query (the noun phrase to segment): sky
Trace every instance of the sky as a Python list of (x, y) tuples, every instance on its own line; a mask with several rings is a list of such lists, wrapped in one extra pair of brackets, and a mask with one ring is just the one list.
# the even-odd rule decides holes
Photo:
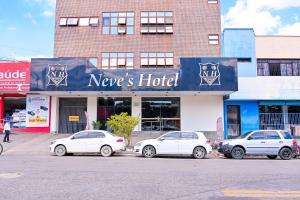
[[(39, 58), (46, 57), (52, 57), (54, 42), (54, 28), (55, 6), (55, 0), (0, 0), (0, 60), (6, 59), (17, 60), (28, 60), (35, 57)], [(254, 28), (256, 35), (300, 35), (300, 0), (221, 0), (222, 28)]]

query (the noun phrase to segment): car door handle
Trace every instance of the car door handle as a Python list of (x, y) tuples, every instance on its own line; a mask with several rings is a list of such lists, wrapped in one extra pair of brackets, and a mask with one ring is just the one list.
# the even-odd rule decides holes
[(261, 141), (261, 143), (267, 143), (265, 141)]
[(280, 144), (284, 142), (283, 141), (279, 141)]

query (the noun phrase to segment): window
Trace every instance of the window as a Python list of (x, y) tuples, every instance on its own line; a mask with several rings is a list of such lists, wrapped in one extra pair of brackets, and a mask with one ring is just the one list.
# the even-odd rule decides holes
[(162, 138), (164, 138), (166, 140), (178, 140), (179, 138), (180, 133), (178, 132), (170, 132), (172, 133), (168, 133), (162, 136)]
[(132, 53), (102, 53), (102, 69), (115, 69), (120, 68), (133, 69), (134, 65), (133, 58), (134, 60), (134, 54)]
[(71, 17), (73, 18), (68, 18), (62, 17), (64, 18), (60, 18), (60, 22), (59, 25), (62, 26), (81, 26), (85, 27), (90, 26), (98, 26), (99, 17), (83, 17), (77, 18)]
[(278, 59), (272, 59), (268, 60), (262, 59), (258, 59), (257, 62), (257, 72), (258, 76), (300, 76), (300, 60), (294, 59), (286, 59), (282, 60)]
[(285, 140), (286, 139), (293, 139), (293, 137), (290, 133), (285, 131), (281, 131), (281, 133)]
[(67, 24), (67, 18), (60, 18), (60, 24), (58, 25), (62, 26), (66, 26)]
[(163, 34), (167, 33), (168, 34), (173, 33), (173, 12), (141, 12), (141, 22), (140, 20), (141, 26), (141, 33), (144, 34)]
[(265, 135), (264, 132), (256, 132), (252, 134), (249, 138), (249, 139), (254, 140), (264, 140), (265, 139)]
[(250, 63), (252, 59), (250, 58), (237, 58), (237, 61), (240, 62), (246, 63)]
[(218, 0), (208, 0), (208, 4), (218, 4)]
[(174, 54), (170, 52), (166, 53), (142, 53), (140, 54), (141, 60), (140, 62), (142, 67), (152, 67), (150, 68), (157, 67), (172, 67), (174, 64)]
[(78, 18), (68, 18), (67, 21), (67, 25), (70, 26), (77, 26), (78, 24)]
[(267, 131), (269, 132), (265, 132), (266, 136), (266, 139), (271, 140), (277, 140), (281, 139), (278, 133), (273, 131)]
[(102, 26), (102, 34), (108, 35), (127, 34), (134, 34), (134, 13), (132, 12), (122, 12), (120, 13), (116, 12), (112, 12), (114, 13), (103, 13), (102, 16), (103, 23)]
[(178, 97), (162, 97), (164, 98), (158, 97), (143, 97), (142, 100), (142, 131), (171, 131), (180, 130), (180, 98)]
[(88, 132), (85, 131), (83, 132), (78, 133), (73, 136), (73, 139), (83, 139), (90, 138), (88, 136)]
[(88, 138), (105, 138), (105, 134), (100, 132), (98, 132), (92, 131), (88, 133)]
[(240, 110), (240, 106), (238, 105), (228, 105), (227, 108), (227, 126), (228, 136), (229, 138), (233, 138), (237, 137), (241, 135), (241, 123)]
[(217, 34), (210, 34), (208, 37), (209, 44), (212, 45), (218, 45), (219, 43), (219, 35)]
[[(116, 98), (106, 97), (107, 98), (100, 97), (99, 99), (98, 97), (97, 108), (97, 121), (99, 121), (105, 124), (107, 120), (111, 115), (118, 114), (125, 112), (131, 115), (131, 107), (132, 101), (130, 97), (114, 97)], [(102, 129), (106, 128), (104, 124), (101, 128)]]
[(191, 140), (198, 139), (198, 137), (196, 133), (190, 132), (181, 132), (181, 139), (186, 140)]

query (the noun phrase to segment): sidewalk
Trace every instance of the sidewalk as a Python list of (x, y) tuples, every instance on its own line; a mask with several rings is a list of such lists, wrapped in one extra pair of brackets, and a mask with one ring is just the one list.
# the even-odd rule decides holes
[(16, 155), (28, 154), (33, 155), (45, 155), (49, 154), (49, 145), (51, 141), (60, 138), (66, 137), (69, 135), (65, 135), (59, 134), (61, 135), (47, 134), (41, 134), (19, 133), (13, 133), (11, 134), (10, 135), (10, 143), (3, 143), (3, 139), (4, 135), (0, 133), (0, 141), (3, 146), (4, 149), (3, 154)]

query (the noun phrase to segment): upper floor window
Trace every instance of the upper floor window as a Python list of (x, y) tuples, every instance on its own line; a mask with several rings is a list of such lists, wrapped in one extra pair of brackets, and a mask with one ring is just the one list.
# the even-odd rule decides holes
[(105, 34), (109, 35), (126, 34), (134, 34), (134, 12), (113, 12), (111, 13), (103, 13), (102, 15), (103, 19), (102, 24), (102, 33)]
[(98, 26), (99, 20), (99, 18), (97, 17), (79, 17), (81, 18), (75, 17), (61, 17), (60, 20), (59, 25), (62, 26)]
[(262, 59), (258, 59), (257, 62), (257, 72), (258, 76), (300, 76), (300, 60), (294, 59), (287, 59), (283, 60), (277, 59), (268, 59), (270, 60)]
[(102, 57), (101, 68), (104, 69), (115, 69), (120, 68), (133, 69), (134, 64), (133, 60), (134, 58), (134, 54), (132, 53), (102, 53)]
[(174, 53), (169, 52), (167, 53), (155, 53), (151, 52), (153, 53), (141, 53), (141, 66), (144, 67), (152, 67), (150, 68), (157, 67), (172, 67), (174, 64)]
[(219, 43), (219, 35), (217, 34), (209, 34), (208, 39), (210, 45), (218, 45)]
[(172, 35), (173, 31), (173, 12), (141, 12), (141, 33), (146, 34), (157, 34), (155, 33), (161, 34), (165, 33), (169, 34), (170, 32)]
[(208, 3), (211, 4), (218, 4), (218, 0), (208, 0)]

